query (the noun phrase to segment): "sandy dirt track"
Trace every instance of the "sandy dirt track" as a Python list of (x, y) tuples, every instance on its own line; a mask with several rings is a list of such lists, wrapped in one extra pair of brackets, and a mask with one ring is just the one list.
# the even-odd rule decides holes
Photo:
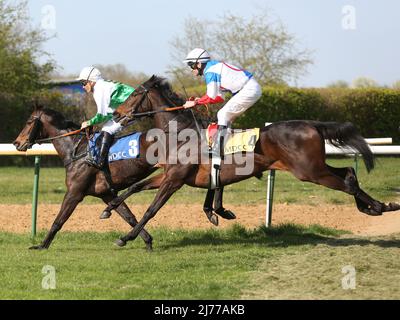
[[(367, 236), (387, 235), (394, 233), (400, 233), (400, 213), (388, 213), (379, 217), (373, 217), (362, 214), (354, 206), (332, 205), (316, 206), (275, 204), (272, 224), (286, 223), (290, 222), (304, 225), (315, 224), (351, 231), (356, 234)], [(201, 204), (189, 205), (167, 205), (148, 224), (149, 229), (160, 226), (167, 226), (173, 228), (193, 229), (198, 228), (212, 228), (201, 208)], [(115, 230), (127, 231), (131, 228), (115, 213), (109, 220), (98, 220), (99, 215), (104, 208), (104, 205), (80, 205), (61, 230), (68, 231), (96, 231), (103, 232)], [(31, 229), (31, 205), (0, 205), (0, 231), (5, 231), (19, 233), (28, 233)], [(248, 228), (255, 228), (265, 223), (265, 205), (258, 205), (254, 206), (234, 206), (228, 207), (237, 214), (237, 219), (229, 221), (220, 218), (220, 228), (228, 227), (237, 222)], [(56, 216), (60, 207), (59, 205), (39, 205), (38, 214), (38, 230), (48, 230)], [(146, 205), (130, 205), (131, 209), (139, 219), (146, 209)]]

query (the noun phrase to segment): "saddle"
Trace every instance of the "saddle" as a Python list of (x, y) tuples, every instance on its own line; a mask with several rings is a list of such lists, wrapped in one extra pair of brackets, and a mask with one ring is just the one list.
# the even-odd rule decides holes
[[(140, 154), (140, 142), (139, 140), (142, 133), (140, 132), (136, 132), (131, 134), (114, 139), (113, 143), (109, 150), (108, 161), (110, 163), (115, 161), (138, 158)], [(88, 151), (93, 158), (96, 159), (99, 157), (100, 149), (101, 137), (100, 139), (101, 133), (96, 132), (89, 140), (88, 147)]]
[[(237, 153), (248, 152), (253, 152), (255, 148), (256, 143), (259, 138), (259, 128), (252, 129), (248, 129), (244, 130), (240, 129), (236, 130), (228, 130), (225, 136), (224, 149), (223, 156)], [(221, 163), (222, 157), (214, 157), (211, 152), (213, 143), (216, 138), (217, 132), (217, 124), (213, 123), (208, 126), (206, 134), (210, 152), (211, 158), (211, 162), (210, 183), (209, 190), (220, 189), (222, 188), (220, 183)]]
[[(253, 152), (255, 148), (256, 143), (259, 138), (259, 128), (255, 128), (251, 129), (234, 129), (236, 130), (229, 129), (226, 136), (224, 148), (224, 155), (232, 154), (240, 152)], [(217, 123), (213, 123), (208, 126), (207, 131), (207, 140), (210, 150), (212, 146), (217, 132)]]

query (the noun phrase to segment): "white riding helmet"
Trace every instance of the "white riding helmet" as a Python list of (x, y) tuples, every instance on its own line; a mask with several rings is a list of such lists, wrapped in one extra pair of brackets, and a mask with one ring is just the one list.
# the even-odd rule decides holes
[(87, 67), (83, 68), (77, 80), (90, 81), (96, 82), (101, 79), (102, 79), (101, 73), (97, 68), (90, 66), (91, 67)]
[(191, 51), (188, 54), (185, 60), (184, 59), (184, 63), (188, 64), (191, 63), (196, 63), (198, 62), (205, 63), (209, 61), (211, 59), (209, 53), (205, 50), (201, 48), (196, 48)]

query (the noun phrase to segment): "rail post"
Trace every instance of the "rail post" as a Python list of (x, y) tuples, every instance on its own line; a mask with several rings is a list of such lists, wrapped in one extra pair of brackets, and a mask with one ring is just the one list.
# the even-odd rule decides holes
[(267, 195), (266, 214), (266, 227), (270, 227), (272, 223), (272, 215), (273, 199), (274, 191), (275, 175), (275, 171), (274, 169), (270, 170), (270, 171), (268, 175), (267, 188)]
[(357, 175), (358, 173), (358, 155), (359, 154), (355, 153), (354, 158), (354, 168)]
[(39, 156), (35, 156), (34, 178), (33, 190), (32, 207), (32, 221), (31, 234), (33, 240), (36, 237), (37, 215), (38, 193), (39, 183), (40, 167), (40, 163), (41, 157)]

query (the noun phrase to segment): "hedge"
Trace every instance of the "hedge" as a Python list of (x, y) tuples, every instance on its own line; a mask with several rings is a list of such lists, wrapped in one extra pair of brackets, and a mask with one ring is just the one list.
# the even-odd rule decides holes
[(264, 88), (262, 96), (258, 102), (235, 121), (235, 126), (244, 128), (264, 126), (264, 122), (273, 122), (285, 120), (304, 119), (325, 121), (352, 122), (364, 137), (392, 137), (394, 142), (400, 142), (399, 134), (400, 116), (400, 91), (388, 89), (316, 89), (278, 88)]
[[(400, 91), (385, 88), (363, 89), (322, 88), (310, 89), (265, 87), (261, 99), (234, 122), (236, 127), (247, 128), (264, 126), (265, 122), (273, 122), (285, 120), (300, 119), (343, 122), (348, 121), (354, 123), (364, 137), (392, 137), (395, 144), (400, 142), (399, 130), (400, 120)], [(31, 111), (30, 103), (15, 101), (0, 97), (0, 143), (11, 143), (22, 128)], [(78, 122), (83, 120), (82, 108), (69, 101), (64, 101), (59, 95), (52, 93), (41, 99), (46, 106), (60, 110), (69, 118)], [(205, 92), (205, 86), (187, 89), (190, 95), (199, 96)], [(94, 114), (95, 110), (91, 110), (87, 115)], [(219, 107), (214, 107), (214, 116)]]

